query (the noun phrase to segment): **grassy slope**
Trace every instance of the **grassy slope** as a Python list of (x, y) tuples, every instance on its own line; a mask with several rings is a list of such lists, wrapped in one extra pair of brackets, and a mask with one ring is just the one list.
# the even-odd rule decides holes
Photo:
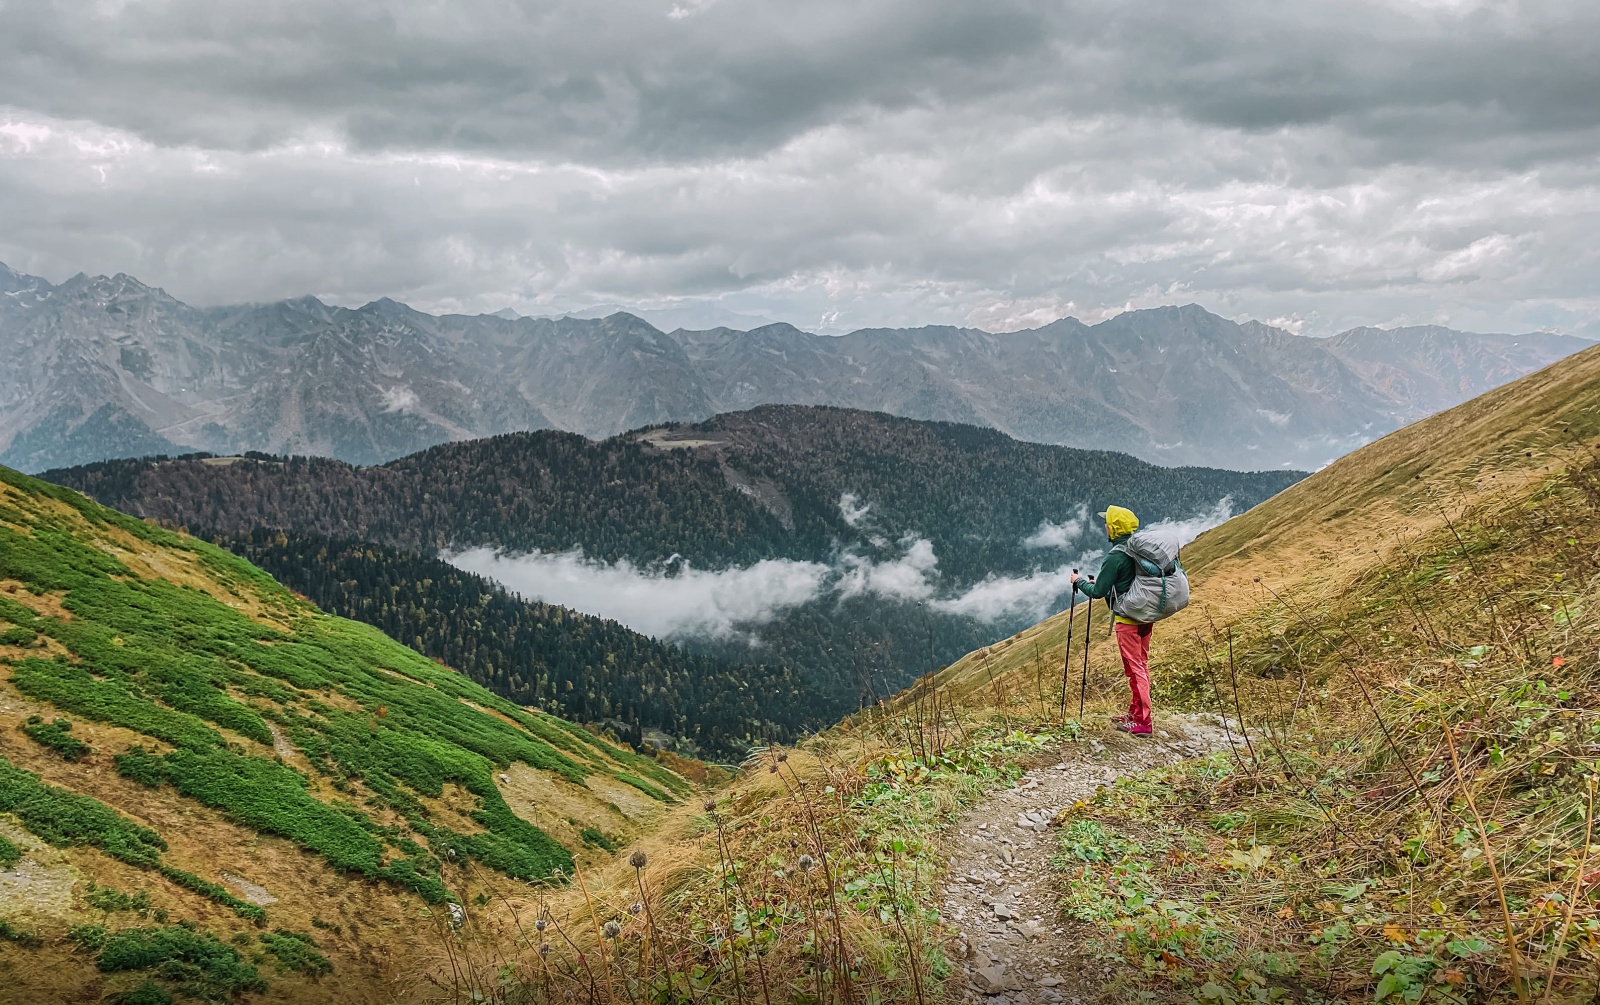
[[(1542, 995), (1544, 966), (1557, 962), (1559, 994), (1588, 1000), (1596, 924), (1587, 894), (1570, 921), (1563, 962), (1554, 958), (1574, 884), (1585, 872), (1586, 775), (1599, 755), (1595, 681), (1600, 633), (1590, 618), (1600, 538), (1600, 473), (1591, 451), (1600, 435), (1600, 349), (1377, 442), (1203, 537), (1186, 552), (1196, 585), (1196, 607), (1160, 627), (1155, 652), (1160, 704), (1243, 710), (1251, 746), (1117, 786), (1064, 820), (1060, 883), (1070, 949), (1121, 956), (1128, 976), (1107, 1001), (1483, 1001), (1515, 998), (1491, 857), (1500, 871), (1529, 999)], [(936, 896), (940, 829), (954, 810), (1030, 758), (1040, 737), (1076, 733), (1057, 713), (1067, 619), (1059, 616), (965, 659), (900, 696), (894, 712), (846, 721), (780, 762), (770, 751), (720, 795), (713, 813), (682, 806), (642, 845), (650, 861), (638, 877), (621, 862), (590, 877), (589, 894), (552, 897), (541, 906), (562, 927), (549, 960), (486, 933), (478, 957), (487, 976), (504, 964), (539, 1001), (544, 988), (585, 1001), (624, 1000), (630, 976), (730, 999), (757, 1000), (760, 982), (828, 1000), (932, 1000), (946, 974)], [(1102, 613), (1091, 638), (1091, 731), (1125, 695)], [(620, 926), (605, 968), (566, 949), (600, 943), (604, 920)], [(641, 878), (651, 911), (629, 914)], [(816, 859), (808, 875), (796, 872), (802, 854)], [(1482, 807), (1486, 845), (1471, 807)]]
[[(1584, 836), (1599, 754), (1600, 609), (1600, 349), (1593, 349), (1363, 448), (1199, 539), (1186, 550), (1196, 606), (1159, 627), (1153, 654), (1158, 703), (1241, 711), (1253, 734), (1250, 747), (1117, 791), (1072, 824), (1075, 838), (1115, 842), (1114, 867), (1094, 866), (1071, 851), (1064, 857), (1064, 910), (1131, 964), (1128, 987), (1172, 999), (1515, 1000), (1514, 969), (1530, 999), (1545, 994), (1547, 968), (1557, 965), (1552, 1001), (1594, 992), (1597, 919)], [(948, 701), (1019, 707), (1041, 678), (1057, 697), (1067, 619), (1059, 616), (950, 668), (935, 684)], [(1091, 700), (1106, 710), (1125, 694), (1102, 608), (1091, 641)]]
[[(154, 928), (156, 914), (221, 936), (251, 932), (246, 950), (281, 995), (322, 967), (305, 965), (278, 978), (276, 965), (299, 944), (274, 930), (310, 932), (334, 963), (329, 981), (354, 1000), (382, 997), (375, 981), (392, 954), (409, 960), (435, 939), (431, 917), (467, 892), (505, 892), (573, 865), (572, 852), (634, 832), (655, 810), (689, 792), (680, 776), (559, 720), (517, 707), (362, 625), (322, 615), (245, 562), (214, 547), (125, 517), (68, 491), (0, 468), (0, 838), (0, 883), (8, 931), (35, 936), (0, 944), (0, 963), (13, 985), (0, 995), (77, 994), (128, 986), (154, 972), (144, 965), (101, 976), (110, 959), (149, 960), (116, 941), (91, 951), (61, 938), (72, 924)], [(229, 875), (255, 882), (279, 899), (261, 909)], [(145, 911), (105, 909), (129, 902), (145, 890)], [(181, 950), (199, 959), (211, 951), (185, 943)]]

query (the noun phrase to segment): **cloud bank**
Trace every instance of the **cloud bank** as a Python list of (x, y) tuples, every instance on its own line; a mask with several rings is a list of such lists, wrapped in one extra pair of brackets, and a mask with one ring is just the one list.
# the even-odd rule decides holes
[(1444, 323), (1483, 330), (1588, 329), (1600, 324), (1600, 101), (1600, 6), (1586, 0), (1307, 0), (1301, 3), (1044, 0), (817, 0), (654, 0), (506, 2), (168, 0), (160, 4), (67, 0), (0, 5), (0, 261), (57, 281), (80, 270), (133, 273), (199, 305), (313, 294), (347, 305), (390, 295), (429, 310), (556, 312), (610, 302), (659, 309), (707, 305), (830, 329), (938, 322), (1007, 331), (1071, 313), (1091, 322), (1127, 308), (1188, 301), (1316, 334), (1365, 323)]
[[(911, 534), (898, 541), (896, 556), (883, 561), (847, 551), (830, 564), (777, 559), (725, 570), (701, 570), (675, 562), (669, 567), (641, 567), (625, 561), (612, 564), (588, 559), (579, 551), (512, 555), (486, 548), (444, 554), (442, 558), (461, 569), (497, 581), (521, 597), (562, 605), (618, 621), (639, 632), (662, 638), (708, 637), (721, 639), (748, 634), (796, 607), (815, 601), (872, 597), (887, 601), (924, 603), (932, 610), (992, 623), (1038, 620), (1061, 608), (1069, 592), (1069, 575), (1074, 567), (1090, 573), (1097, 566), (1104, 549), (1084, 549), (1069, 563), (1019, 576), (991, 576), (960, 589), (943, 585), (933, 544)], [(1153, 523), (1146, 529), (1187, 542), (1232, 516), (1232, 500), (1225, 498), (1211, 509), (1190, 518)]]
[(751, 566), (713, 572), (686, 567), (671, 575), (662, 569), (637, 567), (626, 561), (610, 564), (586, 559), (580, 551), (510, 555), (482, 548), (441, 556), (458, 568), (495, 580), (523, 598), (554, 603), (621, 622), (639, 632), (661, 638), (689, 636), (729, 637), (742, 628), (760, 626), (819, 595), (831, 569), (826, 564), (768, 559)]
[(1033, 534), (1023, 539), (1023, 546), (1030, 549), (1047, 549), (1066, 550), (1075, 546), (1087, 528), (1089, 520), (1088, 507), (1080, 504), (1075, 515), (1059, 524), (1044, 520)]

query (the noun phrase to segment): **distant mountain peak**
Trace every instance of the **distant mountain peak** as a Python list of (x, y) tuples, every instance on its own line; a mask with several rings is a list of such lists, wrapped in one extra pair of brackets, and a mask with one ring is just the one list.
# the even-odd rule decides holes
[(449, 441), (555, 426), (598, 439), (665, 422), (691, 422), (767, 404), (833, 406), (994, 428), (1018, 439), (1131, 452), (1151, 462), (1245, 468), (1316, 467), (1371, 439), (1561, 358), (1589, 343), (1562, 335), (1484, 336), (1424, 326), (1398, 331), (1359, 328), (1332, 338), (1301, 338), (1257, 321), (1233, 322), (1193, 302), (1132, 310), (1092, 325), (1070, 317), (1004, 335), (961, 326), (864, 329), (834, 338), (708, 304), (648, 310), (613, 305), (560, 318), (425, 313), (385, 296), (354, 310), (326, 305), (315, 297), (197, 310), (129, 276), (75, 276), (58, 287), (8, 269), (0, 276), (0, 335), (0, 460), (34, 467), (76, 462), (94, 445), (51, 425), (51, 415), (88, 416), (109, 405), (119, 437), (105, 441), (106, 456), (160, 439), (187, 450), (322, 453), (369, 465)]

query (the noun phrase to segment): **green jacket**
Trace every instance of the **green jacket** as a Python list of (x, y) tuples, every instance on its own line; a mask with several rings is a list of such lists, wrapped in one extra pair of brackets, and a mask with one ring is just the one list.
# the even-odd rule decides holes
[[(1113, 593), (1120, 594), (1125, 592), (1132, 586), (1136, 573), (1136, 566), (1132, 558), (1121, 551), (1112, 550), (1106, 556), (1093, 584), (1081, 578), (1078, 582), (1078, 592), (1092, 600), (1109, 598)], [(1111, 545), (1124, 543), (1131, 535), (1122, 535), (1112, 540)]]

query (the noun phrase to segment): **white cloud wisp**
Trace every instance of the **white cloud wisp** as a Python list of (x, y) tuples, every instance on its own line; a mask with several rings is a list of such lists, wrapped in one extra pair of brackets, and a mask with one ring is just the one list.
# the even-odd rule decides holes
[(613, 564), (588, 559), (579, 551), (509, 555), (485, 547), (442, 556), (455, 567), (496, 581), (526, 599), (559, 604), (620, 622), (639, 632), (656, 637), (694, 636), (729, 637), (743, 627), (760, 626), (819, 595), (831, 570), (821, 563), (768, 559), (743, 568), (709, 571), (686, 567), (673, 576), (663, 569), (636, 566), (624, 560)]
[[(781, 617), (788, 610), (821, 599), (844, 600), (867, 596), (889, 601), (926, 603), (931, 610), (993, 624), (1043, 618), (1060, 607), (1069, 590), (1070, 571), (1095, 569), (1104, 549), (1086, 549), (1062, 565), (1017, 576), (991, 576), (958, 591), (942, 594), (937, 554), (930, 540), (910, 534), (899, 540), (899, 554), (885, 561), (845, 551), (832, 564), (771, 558), (749, 566), (713, 571), (684, 565), (674, 569), (592, 560), (577, 551), (512, 555), (483, 547), (441, 556), (457, 568), (493, 579), (524, 598), (559, 604), (614, 620), (658, 638), (710, 637), (722, 639), (741, 635)], [(1225, 497), (1210, 509), (1189, 518), (1155, 522), (1145, 529), (1186, 543), (1232, 516), (1233, 500)], [(1045, 547), (1062, 547), (1082, 534), (1078, 533)]]

